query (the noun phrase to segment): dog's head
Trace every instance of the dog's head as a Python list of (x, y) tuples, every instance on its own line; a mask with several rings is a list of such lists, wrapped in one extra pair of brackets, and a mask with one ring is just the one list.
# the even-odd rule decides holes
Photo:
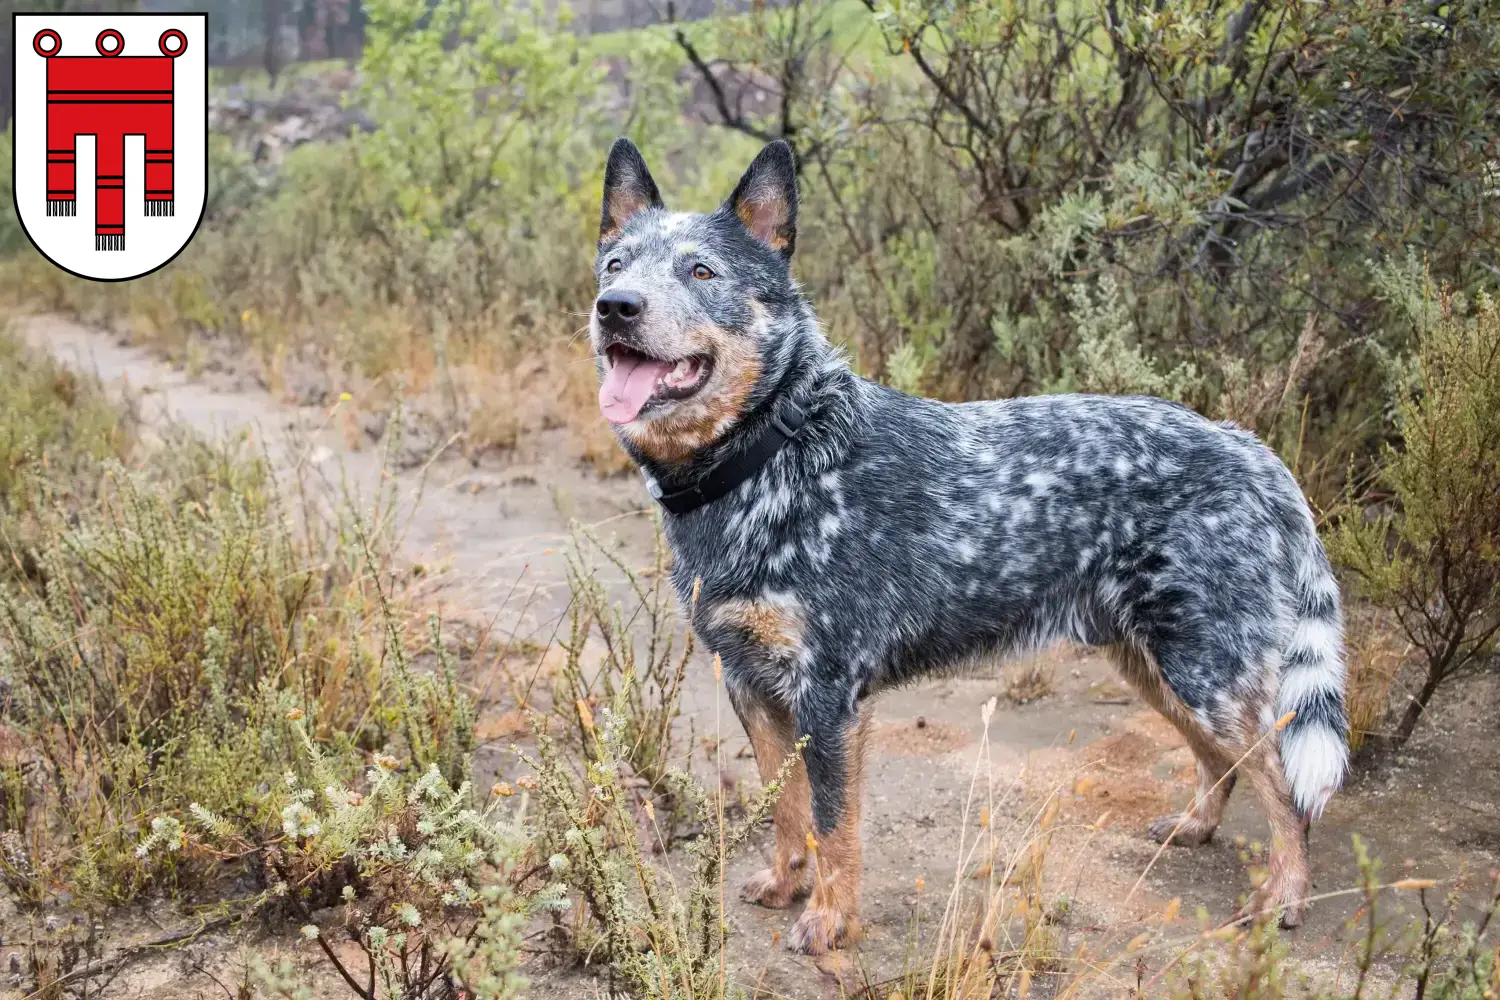
[(639, 150), (623, 137), (612, 146), (606, 170), (596, 272), (600, 290), (590, 317), (591, 342), (601, 371), (600, 408), (622, 437), (652, 459), (674, 462), (721, 438), (762, 396), (776, 357), (777, 319), (800, 301), (788, 269), (795, 242), (797, 198), (794, 156), (786, 142), (772, 142), (756, 157), (727, 201), (712, 214), (668, 213)]

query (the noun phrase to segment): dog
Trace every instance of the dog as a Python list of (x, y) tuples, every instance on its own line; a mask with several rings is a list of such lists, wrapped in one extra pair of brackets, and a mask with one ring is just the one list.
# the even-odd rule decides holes
[(812, 893), (787, 942), (796, 951), (819, 954), (856, 939), (861, 874), (860, 813), (870, 700), (877, 692), (987, 657), (1012, 655), (1063, 639), (1109, 650), (1126, 680), (1180, 731), (1197, 759), (1198, 787), (1190, 809), (1152, 822), (1150, 837), (1190, 846), (1211, 840), (1237, 775), (1248, 778), (1271, 826), (1270, 870), (1247, 905), (1296, 926), (1310, 886), (1306, 830), (1341, 784), (1348, 764), (1340, 594), (1302, 492), (1287, 467), (1252, 434), (1159, 398), (1063, 394), (955, 404), (914, 397), (860, 377), (827, 338), (790, 272), (797, 234), (798, 198), (794, 153), (780, 140), (762, 149), (725, 203), (710, 214), (669, 212), (638, 148), (620, 138), (607, 160), (589, 336), (599, 369), (601, 410), (663, 508), (674, 586), (702, 642), (721, 657), (726, 688), (767, 782), (807, 740), (774, 808), (775, 861), (743, 885), (743, 899), (775, 908)]

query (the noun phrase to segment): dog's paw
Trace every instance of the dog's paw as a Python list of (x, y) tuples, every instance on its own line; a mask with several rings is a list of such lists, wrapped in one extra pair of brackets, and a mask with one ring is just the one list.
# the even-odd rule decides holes
[(780, 877), (771, 869), (767, 868), (756, 873), (746, 880), (741, 887), (740, 896), (743, 901), (774, 909), (781, 909), (790, 905), (797, 893), (796, 876)]
[(852, 917), (847, 918), (836, 910), (809, 906), (795, 924), (788, 938), (788, 950), (815, 956), (824, 954), (845, 944), (852, 943), (858, 937), (858, 921)]
[(1282, 886), (1267, 884), (1255, 890), (1236, 915), (1236, 920), (1250, 920), (1272, 914), (1278, 915), (1280, 928), (1292, 929), (1301, 925), (1304, 918), (1305, 903), (1304, 892), (1290, 885)]
[(1172, 845), (1190, 847), (1200, 846), (1209, 842), (1216, 831), (1196, 818), (1180, 813), (1160, 816), (1149, 824), (1148, 834), (1151, 839), (1159, 843), (1165, 843), (1170, 836)]

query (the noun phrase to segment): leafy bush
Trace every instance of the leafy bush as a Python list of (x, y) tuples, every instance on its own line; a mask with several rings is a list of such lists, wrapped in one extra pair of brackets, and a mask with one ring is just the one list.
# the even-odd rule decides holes
[[(1423, 250), (1437, 276), (1471, 292), (1497, 283), (1480, 259), (1496, 250), (1493, 169), (1500, 17), (1489, 3), (1225, 4), (1212, 0), (1097, 5), (1048, 0), (996, 4), (867, 1), (868, 21), (886, 54), (847, 40), (839, 3), (797, 0), (761, 15), (766, 31), (737, 30), (730, 22), (713, 38), (682, 38), (705, 88), (734, 85), (713, 117), (736, 132), (785, 136), (802, 153), (804, 198), (797, 266), (836, 335), (852, 343), (866, 372), (949, 399), (1081, 388), (1156, 393), (1247, 423), (1292, 459), (1316, 496), (1335, 499), (1352, 450), (1364, 468), (1379, 445), (1380, 369), (1369, 343), (1400, 352), (1409, 334), (1364, 265), (1371, 251)], [(734, 94), (761, 95), (760, 114), (741, 111)]]
[[(499, 1000), (517, 995), (527, 983), (518, 971), (521, 957), (519, 930), (530, 913), (567, 904), (560, 885), (520, 886), (549, 871), (546, 865), (531, 867), (532, 835), (523, 822), (526, 808), (492, 792), (488, 806), (477, 808), (468, 781), (452, 787), (435, 763), (425, 770), (405, 768), (389, 755), (378, 755), (361, 780), (350, 781), (345, 761), (322, 752), (299, 723), (294, 724), (302, 749), (297, 768), (286, 773), (278, 796), (284, 838), (264, 855), (269, 885), (261, 901), (288, 911), (301, 925), (301, 937), (315, 943), (346, 985), (358, 997), (399, 996), (415, 1000), (451, 996), (456, 983), (466, 985), (477, 996)], [(257, 838), (195, 803), (190, 824), (159, 816), (142, 850), (249, 850)], [(311, 997), (287, 972), (261, 968), (259, 977), (268, 988), (287, 997)], [(329, 942), (345, 936), (357, 943), (366, 967), (354, 969)], [(338, 917), (319, 922), (316, 913), (336, 902)]]
[[(1410, 737), (1438, 687), (1461, 670), (1481, 664), (1493, 652), (1500, 629), (1500, 441), (1500, 305), (1483, 295), (1469, 308), (1451, 292), (1437, 290), (1425, 273), (1419, 272), (1393, 284), (1416, 335), (1416, 353), (1401, 390), (1394, 423), (1401, 443), (1385, 448), (1374, 495), (1354, 503), (1330, 539), (1330, 553), (1349, 570), (1360, 593), (1389, 612), (1422, 660), (1424, 674), (1388, 742), (1400, 745)], [(1385, 509), (1363, 516), (1377, 498)]]
[(192, 804), (245, 831), (259, 850), (275, 836), (283, 820), (263, 776), (286, 772), (301, 750), (291, 718), (300, 718), (333, 759), (346, 762), (383, 749), (462, 782), (472, 744), (473, 713), (433, 623), (429, 645), (432, 670), (417, 671), (410, 657), (421, 648), (404, 634), (401, 608), (378, 581), (391, 578), (389, 540), (369, 537), (356, 519), (292, 518), (265, 461), (232, 444), (211, 446), (181, 434), (159, 445), (134, 444), (122, 415), (93, 386), (3, 340), (0, 440), (17, 443), (0, 500), (0, 537), (6, 541), (6, 569), (0, 572), (0, 722), (19, 738), (25, 750), (3, 759), (6, 830), (29, 832), (22, 849), (8, 851), (0, 871), (26, 898), (43, 899), (63, 884), (79, 900), (127, 901), (152, 881), (189, 890), (220, 866), (215, 856), (137, 852), (145, 816), (185, 820)]
[[(232, 335), (254, 348), (267, 371), (304, 352), (345, 373), (418, 392), (441, 385), (467, 453), (514, 442), (523, 429), (519, 397), (497, 403), (485, 376), (545, 359), (547, 378), (582, 399), (588, 372), (566, 341), (588, 296), (602, 150), (615, 132), (629, 132), (659, 167), (674, 206), (709, 208), (729, 189), (748, 145), (783, 134), (804, 157), (799, 272), (835, 337), (852, 345), (862, 370), (904, 387), (952, 399), (1074, 389), (1156, 392), (1253, 427), (1283, 453), (1317, 500), (1338, 496), (1352, 451), (1362, 475), (1379, 452), (1382, 356), (1407, 350), (1409, 331), (1364, 264), (1371, 251), (1423, 250), (1437, 276), (1470, 293), (1495, 286), (1494, 150), (1500, 16), (1479, 0), (1433, 8), (1422, 0), (1378, 4), (1227, 7), (1215, 0), (1096, 6), (1051, 0), (994, 5), (795, 0), (689, 27), (589, 42), (530, 5), (385, 0), (371, 7), (357, 101), (377, 127), (341, 142), (300, 146), (273, 177), (218, 138), (214, 145), (214, 215), (180, 262), (128, 288), (76, 282), (43, 265), (9, 270), (19, 292), (42, 305), (120, 321), (184, 358), (201, 332)], [(728, 129), (707, 132), (680, 114), (686, 101)], [(606, 443), (582, 442), (600, 468), (618, 468)], [(581, 422), (572, 406), (541, 421)], [(684, 66), (697, 77), (690, 93), (676, 78)]]

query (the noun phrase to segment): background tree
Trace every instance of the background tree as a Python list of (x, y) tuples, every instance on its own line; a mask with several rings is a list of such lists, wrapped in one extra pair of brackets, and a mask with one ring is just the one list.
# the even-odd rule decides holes
[[(1425, 254), (1436, 277), (1466, 288), (1496, 287), (1494, 185), (1484, 180), (1495, 158), (1500, 88), (1496, 16), (1485, 3), (1300, 4), (1287, 2), (1014, 0), (1008, 3), (868, 1), (863, 35), (841, 18), (841, 6), (808, 0), (765, 10), (710, 40), (677, 32), (686, 57), (715, 98), (716, 122), (754, 137), (788, 136), (812, 167), (810, 236), (819, 251), (802, 256), (803, 275), (854, 321), (840, 325), (868, 371), (952, 399), (1073, 387), (1158, 392), (1248, 423), (1289, 453), (1372, 454), (1381, 437), (1379, 364), (1370, 344), (1399, 348), (1408, 335), (1368, 280), (1370, 255), (1413, 247)], [(1343, 459), (1307, 470), (1319, 495), (1336, 496)], [(754, 114), (733, 98), (757, 87), (771, 94)]]

